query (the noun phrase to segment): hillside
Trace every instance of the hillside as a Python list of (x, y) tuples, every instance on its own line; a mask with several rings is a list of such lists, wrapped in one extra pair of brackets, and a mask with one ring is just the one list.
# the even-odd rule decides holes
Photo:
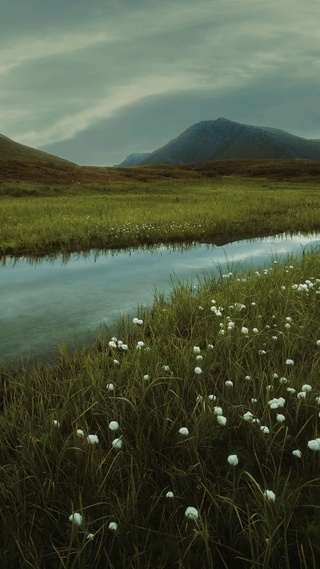
[[(226, 159), (186, 164), (139, 164), (132, 167), (106, 167), (80, 166), (58, 157), (15, 142), (3, 135), (0, 135), (0, 189), (2, 194), (15, 192), (18, 187), (22, 195), (28, 184), (52, 187), (61, 186), (61, 190), (76, 185), (85, 186), (93, 191), (102, 186), (106, 188), (116, 184), (128, 186), (133, 184), (146, 185), (155, 182), (162, 184), (170, 184), (170, 180), (176, 181), (183, 180), (190, 182), (208, 179), (222, 179), (230, 176), (238, 178), (260, 178), (273, 180), (316, 181), (320, 179), (320, 159), (294, 159), (240, 159), (236, 160)], [(314, 141), (315, 149), (320, 151), (320, 141)]]
[[(320, 140), (310, 140), (299, 137), (279, 129), (267, 127), (261, 127), (237, 123), (223, 118), (211, 121), (202, 121), (192, 126), (162, 147), (139, 160), (139, 164), (188, 164), (218, 160), (239, 160), (247, 159), (251, 160), (264, 159), (290, 159), (294, 158), (314, 160), (320, 160)], [(130, 161), (129, 156), (119, 165), (124, 166), (137, 164), (138, 156), (134, 153), (134, 161)]]
[(66, 160), (53, 155), (16, 142), (9, 138), (1, 134), (0, 135), (0, 165), (2, 161), (16, 160), (22, 162), (28, 161), (45, 162), (53, 162), (61, 164), (72, 164), (72, 162)]

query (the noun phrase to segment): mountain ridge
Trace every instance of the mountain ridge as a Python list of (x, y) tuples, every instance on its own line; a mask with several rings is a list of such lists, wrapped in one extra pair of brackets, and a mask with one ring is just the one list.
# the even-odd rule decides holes
[(249, 125), (231, 121), (222, 116), (215, 120), (201, 121), (191, 126), (163, 146), (150, 153), (141, 154), (134, 153), (126, 157), (120, 166), (156, 164), (188, 164), (218, 160), (230, 159), (234, 160), (243, 159), (281, 159), (298, 158), (316, 160), (320, 160), (320, 139), (311, 140), (294, 135), (278, 128)]

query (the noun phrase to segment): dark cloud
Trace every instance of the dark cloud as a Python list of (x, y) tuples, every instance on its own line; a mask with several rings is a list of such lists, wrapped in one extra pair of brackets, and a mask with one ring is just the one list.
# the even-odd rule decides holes
[(44, 149), (80, 163), (95, 164), (111, 164), (119, 162), (130, 152), (154, 150), (195, 122), (224, 116), (236, 121), (282, 128), (299, 135), (320, 138), (320, 121), (318, 107), (320, 86), (319, 59), (320, 37), (318, 31), (320, 6), (317, 0), (302, 3), (298, 0), (271, 0), (267, 3), (258, 0), (226, 1), (156, 0), (71, 0), (67, 2), (46, 0), (3, 0), (0, 25), (1, 131), (6, 135), (26, 144)]

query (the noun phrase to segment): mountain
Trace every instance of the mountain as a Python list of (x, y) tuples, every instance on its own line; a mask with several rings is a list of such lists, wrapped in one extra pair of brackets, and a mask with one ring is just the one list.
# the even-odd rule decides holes
[(150, 153), (133, 153), (129, 155), (128, 155), (125, 160), (121, 163), (121, 166), (129, 166), (138, 165), (140, 164), (148, 158), (152, 154)]
[[(154, 164), (188, 164), (218, 160), (233, 159), (283, 159), (296, 158), (316, 160), (320, 159), (320, 141), (307, 139), (293, 135), (285, 131), (275, 128), (254, 126), (239, 123), (222, 118), (216, 120), (202, 121), (192, 126), (160, 148), (145, 157), (135, 155), (136, 165), (139, 158), (139, 165)], [(128, 156), (120, 165), (133, 165)]]
[(63, 159), (51, 154), (20, 144), (5, 136), (0, 133), (0, 162), (16, 161), (23, 162), (42, 162), (69, 165), (74, 164), (71, 162)]

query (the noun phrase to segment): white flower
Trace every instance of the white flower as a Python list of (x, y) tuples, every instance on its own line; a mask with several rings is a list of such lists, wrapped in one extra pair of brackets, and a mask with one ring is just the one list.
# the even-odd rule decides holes
[(297, 393), (297, 398), (300, 399), (305, 399), (306, 397), (306, 391), (302, 391)]
[(109, 391), (113, 391), (114, 389), (114, 384), (112, 383), (110, 383), (106, 385), (106, 387)]
[(53, 426), (58, 427), (60, 427), (60, 422), (58, 420), (54, 419), (52, 422)]
[(88, 540), (93, 540), (94, 536), (94, 534), (93, 533), (89, 533), (89, 535), (88, 533), (86, 537), (87, 539)]
[(122, 448), (123, 443), (121, 439), (119, 438), (117, 438), (113, 440), (112, 443), (113, 448), (120, 449)]
[(76, 432), (77, 436), (81, 438), (84, 438), (85, 436), (85, 434), (83, 430), (81, 429), (77, 429)]
[(265, 350), (261, 349), (259, 351), (258, 349), (258, 354), (261, 355), (266, 355), (267, 352)]
[(285, 404), (285, 399), (282, 397), (278, 397), (280, 398), (273, 398), (273, 399), (268, 401), (268, 404), (271, 409), (276, 409), (279, 407), (283, 407)]
[(291, 387), (287, 387), (287, 392), (292, 393), (296, 393), (296, 390), (295, 389)]
[(94, 434), (89, 434), (87, 437), (87, 441), (91, 444), (98, 444), (99, 442), (98, 436)]
[(215, 406), (213, 409), (215, 415), (217, 416), (219, 415), (223, 415), (223, 411), (221, 407), (219, 406)]
[(266, 426), (261, 426), (260, 429), (263, 434), (269, 434), (270, 432), (269, 428)]
[(285, 420), (285, 416), (282, 414), (277, 414), (276, 417), (277, 421), (280, 422), (284, 422)]
[(243, 418), (245, 421), (252, 422), (254, 416), (253, 415), (250, 411), (247, 411), (243, 416)]
[(201, 347), (195, 346), (193, 348), (193, 352), (196, 354), (200, 354), (201, 349), (199, 348)]
[(256, 334), (260, 331), (256, 328), (253, 328), (252, 331), (255, 335)]
[(252, 379), (253, 378), (249, 375), (246, 375), (244, 379), (247, 381), (251, 381)]
[(301, 458), (302, 456), (302, 452), (298, 449), (292, 451), (292, 455), (298, 458)]
[(186, 508), (185, 515), (188, 519), (191, 519), (195, 521), (198, 519), (198, 510), (194, 507), (190, 506)]
[(283, 384), (287, 384), (288, 383), (288, 379), (284, 377), (282, 377), (279, 379), (279, 383)]
[[(216, 401), (217, 397), (213, 394), (209, 394), (208, 397), (209, 400), (212, 401)], [(319, 398), (319, 404), (320, 402), (320, 396)]]
[(83, 518), (80, 513), (74, 513), (69, 516), (69, 521), (70, 521), (76, 526), (81, 526), (83, 521)]
[(166, 498), (172, 498), (174, 497), (174, 493), (172, 491), (168, 491), (166, 494)]
[(227, 459), (229, 464), (232, 466), (234, 466), (238, 465), (239, 461), (237, 455), (235, 454), (231, 454), (233, 455), (229, 455)]
[(220, 426), (225, 426), (227, 422), (226, 416), (225, 418), (223, 415), (218, 415), (217, 417), (217, 421)]
[(144, 380), (147, 381), (151, 378), (150, 377), (148, 374), (145, 374), (143, 377)]
[(319, 404), (320, 404), (320, 397), (319, 396), (315, 398), (316, 403)]
[(118, 347), (117, 346), (115, 341), (114, 340), (110, 340), (108, 345), (110, 346), (108, 347), (114, 348)]
[(317, 340), (316, 342), (316, 346), (319, 347), (320, 347), (320, 340)]
[(163, 371), (168, 372), (170, 371), (170, 369), (168, 365), (163, 365), (162, 368)]
[(114, 359), (113, 362), (115, 365), (120, 365), (120, 361), (116, 359)]
[(246, 307), (246, 305), (240, 303), (236, 303), (235, 302), (234, 307), (237, 311), (241, 311), (245, 309)]
[(214, 345), (212, 344), (208, 344), (207, 349), (211, 349), (210, 350), (214, 348)]
[(319, 451), (320, 449), (320, 440), (318, 439), (314, 439), (316, 440), (312, 440), (308, 441), (308, 448), (313, 451)]
[(241, 329), (241, 333), (244, 334), (248, 334), (249, 330), (247, 327), (242, 327)]
[(271, 490), (266, 490), (264, 493), (264, 495), (268, 501), (275, 502), (276, 498), (275, 493)]
[(286, 363), (285, 361), (286, 365), (294, 366), (292, 365), (294, 365), (294, 361), (291, 359), (286, 359)]
[(128, 345), (124, 343), (120, 343), (122, 344), (120, 346), (122, 350), (127, 351), (128, 349)]
[(312, 386), (308, 384), (304, 384), (301, 389), (301, 391), (306, 392), (310, 392), (312, 390)]
[(181, 427), (179, 430), (179, 434), (183, 436), (187, 436), (189, 435), (189, 431), (188, 428), (185, 427)]
[(108, 526), (108, 530), (109, 529), (113, 531), (116, 531), (118, 528), (118, 524), (116, 522), (112, 521), (111, 521)]
[(225, 380), (225, 385), (228, 387), (233, 387), (233, 382), (231, 380), (227, 380), (226, 382)]
[(202, 373), (202, 369), (199, 367), (195, 367), (194, 372), (196, 373), (194, 374), (200, 375)]
[(145, 346), (145, 343), (142, 341), (138, 341), (137, 344), (137, 349), (140, 349)]
[(109, 424), (109, 429), (113, 431), (117, 431), (115, 430), (119, 429), (119, 425), (117, 421), (111, 421)]
[(203, 359), (204, 358), (200, 355), (196, 356), (196, 358), (197, 361), (202, 361)]

